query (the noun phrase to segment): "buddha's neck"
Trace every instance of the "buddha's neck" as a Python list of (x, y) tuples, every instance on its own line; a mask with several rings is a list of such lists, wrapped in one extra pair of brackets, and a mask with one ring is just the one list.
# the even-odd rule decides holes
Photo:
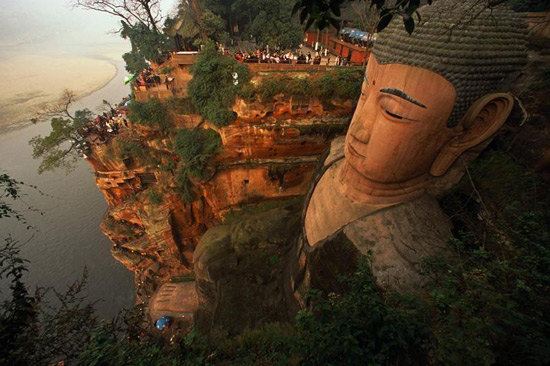
[(366, 204), (394, 204), (411, 200), (418, 197), (424, 193), (427, 180), (427, 174), (404, 182), (392, 183), (381, 183), (370, 180), (362, 175), (356, 170), (344, 159), (339, 177), (340, 189), (347, 197), (356, 202)]

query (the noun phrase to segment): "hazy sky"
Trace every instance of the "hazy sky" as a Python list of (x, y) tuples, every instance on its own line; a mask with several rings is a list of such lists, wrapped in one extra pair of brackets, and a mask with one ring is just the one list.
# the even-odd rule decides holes
[[(107, 14), (79, 9), (70, 9), (68, 0), (2, 0), (2, 5), (0, 9), (0, 46), (11, 46), (23, 43), (36, 43), (39, 48), (42, 42), (47, 43), (59, 38), (69, 39), (76, 43), (83, 44), (95, 44), (99, 42), (111, 42), (116, 43), (120, 42), (118, 35), (108, 34), (109, 32), (118, 28), (119, 20), (115, 17)], [(162, 5), (165, 12), (171, 9), (176, 0), (163, 0)]]

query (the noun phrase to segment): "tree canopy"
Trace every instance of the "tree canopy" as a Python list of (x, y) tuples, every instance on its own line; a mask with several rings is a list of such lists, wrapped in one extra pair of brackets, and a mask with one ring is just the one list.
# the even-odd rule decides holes
[[(409, 34), (413, 32), (416, 20), (421, 19), (421, 15), (417, 11), (420, 6), (424, 4), (432, 4), (434, 0), (296, 0), (295, 6), (293, 12), (300, 14), (300, 22), (305, 25), (306, 31), (313, 25), (321, 30), (331, 25), (337, 28), (340, 27), (339, 17), (341, 16), (342, 8), (347, 4), (354, 2), (365, 2), (376, 9), (379, 14), (379, 19), (377, 27), (377, 31), (381, 31), (387, 27), (393, 18), (397, 17), (401, 17), (405, 28)], [(494, 7), (509, 1), (516, 10), (523, 6), (531, 11), (538, 11), (548, 9), (548, 0), (503, 0), (480, 0), (480, 2), (484, 2), (488, 8)], [(545, 3), (547, 6), (539, 6), (540, 3)]]
[(37, 171), (40, 174), (47, 171), (52, 171), (58, 168), (64, 169), (68, 172), (74, 169), (84, 143), (83, 138), (79, 131), (92, 117), (92, 113), (87, 109), (75, 111), (74, 115), (70, 113), (69, 109), (75, 98), (74, 92), (65, 90), (57, 103), (46, 105), (41, 116), (47, 116), (51, 117), (51, 124), (52, 130), (49, 135), (45, 136), (38, 135), (32, 138), (29, 142), (33, 150), (33, 158), (42, 160)]
[(148, 66), (146, 60), (153, 61), (157, 61), (166, 53), (174, 49), (174, 43), (172, 38), (161, 32), (155, 29), (150, 29), (141, 23), (130, 25), (122, 20), (122, 27), (121, 36), (131, 41), (132, 50), (122, 56), (126, 63), (126, 68), (130, 73), (135, 73), (140, 71)]
[(259, 0), (255, 2), (259, 10), (257, 14), (247, 28), (246, 32), (254, 37), (260, 43), (274, 46), (278, 46), (284, 49), (293, 48), (297, 47), (302, 41), (303, 35), (303, 30), (300, 25), (297, 18), (292, 15), (292, 2), (287, 0)]
[(248, 68), (244, 65), (239, 63), (234, 59), (223, 55), (217, 51), (212, 43), (208, 43), (196, 63), (192, 66), (191, 70), (193, 77), (188, 84), (188, 93), (194, 106), (202, 116), (219, 127), (225, 126), (232, 122), (235, 118), (235, 114), (230, 109), (238, 92), (244, 84), (248, 82), (250, 78)]

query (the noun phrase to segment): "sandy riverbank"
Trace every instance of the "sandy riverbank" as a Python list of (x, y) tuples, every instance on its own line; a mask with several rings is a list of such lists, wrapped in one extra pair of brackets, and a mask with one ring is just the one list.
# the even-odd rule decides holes
[(75, 91), (79, 98), (89, 94), (103, 87), (116, 76), (117, 70), (115, 66), (107, 61), (83, 57), (63, 58), (58, 58), (40, 55), (23, 55), (0, 61), (0, 68), (3, 72), (3, 84), (0, 90), (0, 127), (20, 123), (31, 119), (43, 104), (57, 100), (62, 91), (66, 88)]

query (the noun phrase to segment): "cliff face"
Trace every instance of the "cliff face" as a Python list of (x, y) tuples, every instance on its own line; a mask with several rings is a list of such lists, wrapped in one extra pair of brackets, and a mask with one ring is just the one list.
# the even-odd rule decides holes
[[(327, 110), (318, 99), (288, 98), (281, 97), (270, 103), (249, 102), (238, 98), (233, 107), (238, 116), (235, 122), (219, 129), (207, 122), (201, 123), (201, 117), (193, 114), (180, 114), (171, 110), (171, 128), (165, 131), (132, 123), (105, 142), (92, 144), (92, 154), (87, 159), (96, 171), (96, 183), (104, 194), (109, 207), (100, 228), (113, 242), (112, 255), (136, 275), (137, 301), (146, 302), (162, 283), (193, 280), (193, 253), (200, 238), (207, 229), (223, 222), (226, 215), (247, 205), (273, 201), (283, 201), (305, 194), (320, 155), (333, 137), (345, 133), (354, 109), (351, 101), (332, 103)], [(223, 147), (202, 167), (203, 178), (190, 177), (190, 188), (193, 193), (192, 198), (183, 199), (175, 165), (183, 163), (174, 151), (176, 128), (213, 130), (219, 135)]]

